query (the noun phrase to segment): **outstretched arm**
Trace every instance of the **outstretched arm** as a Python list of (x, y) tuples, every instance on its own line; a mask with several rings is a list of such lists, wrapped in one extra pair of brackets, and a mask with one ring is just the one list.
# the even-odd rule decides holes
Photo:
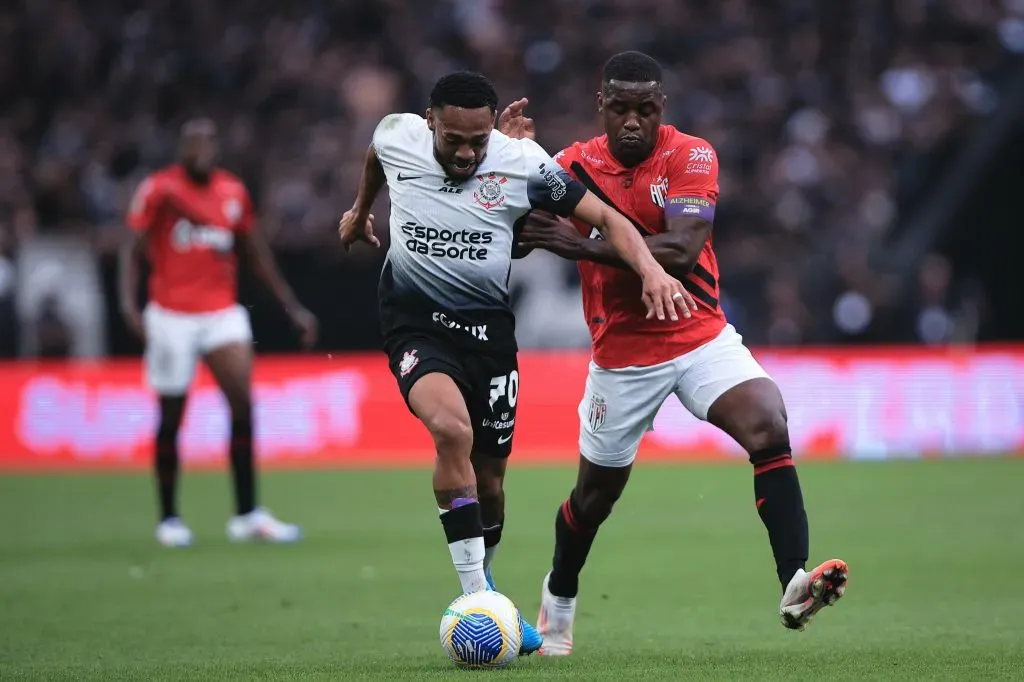
[(289, 313), (294, 310), (302, 307), (294, 293), (281, 274), (265, 237), (257, 229), (249, 232), (242, 233), (237, 236), (241, 252), (245, 259), (256, 275), (267, 287), (284, 310)]
[(264, 282), (300, 333), (303, 346), (307, 348), (312, 347), (316, 342), (318, 327), (317, 319), (302, 306), (280, 272), (268, 243), (259, 230), (251, 229), (238, 234), (240, 250), (258, 278)]
[(660, 319), (678, 319), (675, 307), (681, 308), (685, 317), (689, 317), (696, 306), (680, 282), (671, 276), (655, 258), (643, 239), (627, 218), (588, 191), (577, 205), (573, 213), (574, 217), (598, 229), (619, 261), (627, 266), (639, 275), (643, 284), (644, 300), (648, 307), (648, 317), (656, 316)]
[[(678, 319), (677, 305), (688, 318), (694, 304), (680, 282), (668, 274), (654, 258), (640, 235), (628, 219), (574, 179), (554, 160), (532, 141), (523, 140), (527, 163), (535, 165), (528, 179), (528, 196), (532, 209), (549, 210), (561, 216), (572, 216), (598, 229), (625, 264), (636, 272), (642, 280), (642, 298), (649, 317)], [(523, 246), (523, 235), (519, 235), (519, 243)]]
[[(634, 229), (643, 239), (656, 261), (675, 277), (682, 279), (693, 272), (712, 230), (718, 191), (718, 163), (713, 149), (704, 140), (694, 139), (690, 146), (677, 149), (668, 168), (669, 180), (664, 212), (665, 231), (651, 235), (640, 225), (632, 223)], [(529, 217), (516, 243), (520, 249), (541, 248), (573, 260), (589, 261), (620, 268), (631, 267), (612, 243), (584, 237), (571, 225), (535, 211)]]
[(363, 170), (358, 187), (357, 195), (353, 206), (353, 210), (365, 216), (369, 214), (373, 204), (380, 192), (386, 184), (386, 176), (382, 165), (377, 155), (375, 147), (371, 144), (368, 149), (365, 158)]
[(119, 303), (122, 316), (130, 331), (145, 343), (144, 327), (137, 299), (141, 268), (140, 263), (146, 257), (148, 248), (148, 234), (164, 201), (164, 195), (161, 183), (152, 176), (146, 178), (135, 191), (126, 216), (126, 224), (130, 232), (119, 252)]
[(626, 218), (588, 191), (573, 212), (573, 217), (598, 229), (606, 241), (605, 246), (614, 254), (618, 262), (633, 270), (642, 277), (662, 269), (652, 255), (641, 236)]
[(357, 241), (363, 241), (379, 248), (380, 243), (373, 230), (373, 216), (370, 211), (375, 200), (386, 183), (386, 175), (372, 143), (367, 151), (355, 201), (352, 208), (345, 212), (339, 224), (339, 235), (344, 250), (348, 251), (352, 244)]
[[(589, 261), (620, 268), (630, 267), (610, 241), (584, 238), (569, 224), (542, 213), (533, 212), (528, 219), (517, 245), (521, 248), (540, 248), (550, 250), (567, 259), (579, 261)], [(684, 277), (692, 272), (711, 232), (712, 224), (702, 218), (687, 216), (668, 219), (665, 232), (644, 237), (643, 240), (655, 260), (671, 274), (678, 278)]]
[(132, 231), (122, 246), (119, 252), (119, 301), (121, 314), (131, 332), (144, 341), (145, 335), (137, 299), (140, 274), (140, 261), (145, 257), (147, 242), (147, 233), (143, 231)]

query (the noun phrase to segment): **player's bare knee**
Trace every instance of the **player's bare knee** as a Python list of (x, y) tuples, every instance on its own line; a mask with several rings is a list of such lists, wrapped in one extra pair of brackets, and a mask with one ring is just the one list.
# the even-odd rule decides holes
[(222, 392), (228, 405), (233, 421), (249, 419), (253, 410), (251, 394), (247, 384), (236, 384), (224, 382), (221, 387)]
[(454, 412), (445, 410), (440, 410), (423, 421), (424, 422), (435, 444), (439, 457), (456, 456), (468, 456), (473, 444), (473, 431), (467, 415), (460, 415)]
[(762, 452), (782, 448), (789, 449), (789, 436), (787, 420), (785, 412), (780, 409), (767, 409), (753, 416), (749, 423), (745, 425), (741, 443), (744, 448), (750, 453)]

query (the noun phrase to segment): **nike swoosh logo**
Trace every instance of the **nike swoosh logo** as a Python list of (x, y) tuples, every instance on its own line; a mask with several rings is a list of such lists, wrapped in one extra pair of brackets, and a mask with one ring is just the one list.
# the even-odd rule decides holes
[(397, 181), (401, 182), (413, 180), (422, 178), (424, 176), (403, 176), (400, 172), (397, 177)]
[(511, 433), (506, 436), (499, 437), (496, 442), (500, 445), (502, 445), (510, 441), (512, 437)]

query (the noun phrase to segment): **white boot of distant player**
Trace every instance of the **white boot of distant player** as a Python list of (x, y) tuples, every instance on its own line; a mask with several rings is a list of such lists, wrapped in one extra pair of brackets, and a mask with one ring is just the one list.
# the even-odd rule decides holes
[(542, 586), (541, 606), (538, 617), (537, 628), (543, 639), (543, 644), (538, 653), (544, 656), (567, 656), (572, 653), (573, 639), (573, 626), (576, 607), (576, 598), (557, 597), (550, 592), (548, 584), (550, 572), (544, 579)]
[(156, 533), (156, 538), (159, 543), (166, 547), (186, 547), (193, 544), (193, 535), (191, 531), (183, 521), (177, 517), (171, 517), (164, 520), (157, 526)]
[(780, 607), (780, 615), (783, 625), (789, 629), (802, 630), (822, 608), (833, 605), (844, 594), (849, 574), (848, 565), (843, 560), (834, 559), (824, 562), (810, 572), (799, 569), (787, 585)]
[(235, 542), (263, 541), (274, 543), (291, 543), (296, 541), (302, 536), (299, 526), (283, 522), (274, 517), (268, 510), (260, 507), (247, 514), (232, 517), (227, 524), (227, 532), (229, 539)]

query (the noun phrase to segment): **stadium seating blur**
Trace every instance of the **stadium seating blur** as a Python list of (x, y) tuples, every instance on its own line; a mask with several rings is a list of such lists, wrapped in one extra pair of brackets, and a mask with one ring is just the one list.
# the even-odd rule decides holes
[[(377, 286), (385, 252), (363, 245), (341, 252), (337, 221), (352, 204), (370, 135), (383, 114), (424, 111), (431, 86), (447, 71), (472, 68), (492, 77), (503, 105), (525, 95), (542, 145), (550, 152), (600, 133), (595, 98), (603, 62), (621, 50), (647, 51), (664, 66), (668, 123), (708, 140), (719, 154), (721, 191), (714, 226), (724, 309), (784, 396), (789, 440), (810, 522), (810, 567), (832, 556), (849, 561), (853, 579), (843, 601), (799, 635), (780, 627), (774, 561), (761, 519), (786, 515), (768, 481), (794, 480), (780, 459), (752, 490), (748, 452), (671, 396), (651, 418), (627, 491), (601, 533), (583, 576), (576, 647), (571, 660), (533, 655), (508, 672), (516, 679), (1024, 680), (1024, 495), (1024, 302), (1020, 263), (1024, 166), (1024, 0), (2, 0), (0, 9), (0, 623), (0, 680), (256, 680), (460, 679), (438, 645), (438, 619), (461, 587), (444, 550), (429, 473), (436, 445), (405, 403), (379, 345)], [(243, 266), (239, 296), (251, 313), (256, 352), (251, 411), (228, 403), (208, 370), (198, 371), (178, 430), (176, 400), (158, 401), (143, 376), (142, 348), (119, 317), (117, 251), (127, 236), (124, 213), (141, 179), (174, 160), (180, 124), (200, 114), (218, 122), (223, 165), (245, 180), (285, 278), (321, 323), (317, 348), (304, 353), (285, 315)], [(494, 578), (529, 620), (537, 614), (542, 578), (551, 566), (553, 519), (577, 479), (581, 411), (613, 428), (632, 396), (596, 395), (580, 404), (591, 360), (575, 264), (537, 250), (511, 268), (519, 345), (518, 370), (491, 379), (491, 424), (516, 422), (506, 512)], [(226, 469), (246, 488), (249, 450), (259, 462), (259, 502), (302, 526), (303, 542), (288, 547), (229, 546), (224, 524), (232, 513)], [(195, 534), (193, 548), (169, 551), (152, 537), (178, 469), (184, 473), (179, 510)], [(176, 373), (183, 367), (156, 342), (150, 365)], [(389, 206), (383, 197), (375, 211), (378, 234), (387, 246)], [(481, 486), (481, 503), (506, 499)]]
[[(138, 180), (173, 157), (177, 126), (188, 115), (211, 114), (222, 127), (224, 164), (248, 182), (287, 277), (322, 321), (324, 348), (376, 348), (375, 280), (382, 254), (365, 248), (345, 258), (336, 247), (336, 219), (351, 203), (366, 143), (378, 118), (392, 111), (421, 111), (433, 80), (453, 68), (475, 68), (493, 77), (503, 102), (526, 94), (543, 145), (550, 150), (597, 133), (593, 98), (602, 61), (616, 51), (639, 48), (659, 58), (666, 70), (670, 122), (711, 141), (720, 154), (722, 194), (715, 231), (728, 315), (751, 342), (761, 345), (859, 341), (942, 342), (1006, 336), (979, 265), (939, 239), (923, 244), (892, 272), (879, 270), (871, 254), (917, 212), (938, 175), (954, 165), (969, 136), (999, 110), (1024, 48), (1024, 1), (944, 0), (868, 3), (640, 0), (452, 0), (420, 3), (382, 0), (162, 2), (32, 0), (0, 7), (0, 354), (89, 356), (137, 352), (116, 315), (114, 249), (123, 235), (122, 213)], [(514, 268), (522, 345), (533, 347), (586, 346), (573, 265), (536, 253)], [(261, 350), (284, 350), (294, 344), (265, 295), (245, 284)], [(377, 226), (387, 229), (382, 206)]]

